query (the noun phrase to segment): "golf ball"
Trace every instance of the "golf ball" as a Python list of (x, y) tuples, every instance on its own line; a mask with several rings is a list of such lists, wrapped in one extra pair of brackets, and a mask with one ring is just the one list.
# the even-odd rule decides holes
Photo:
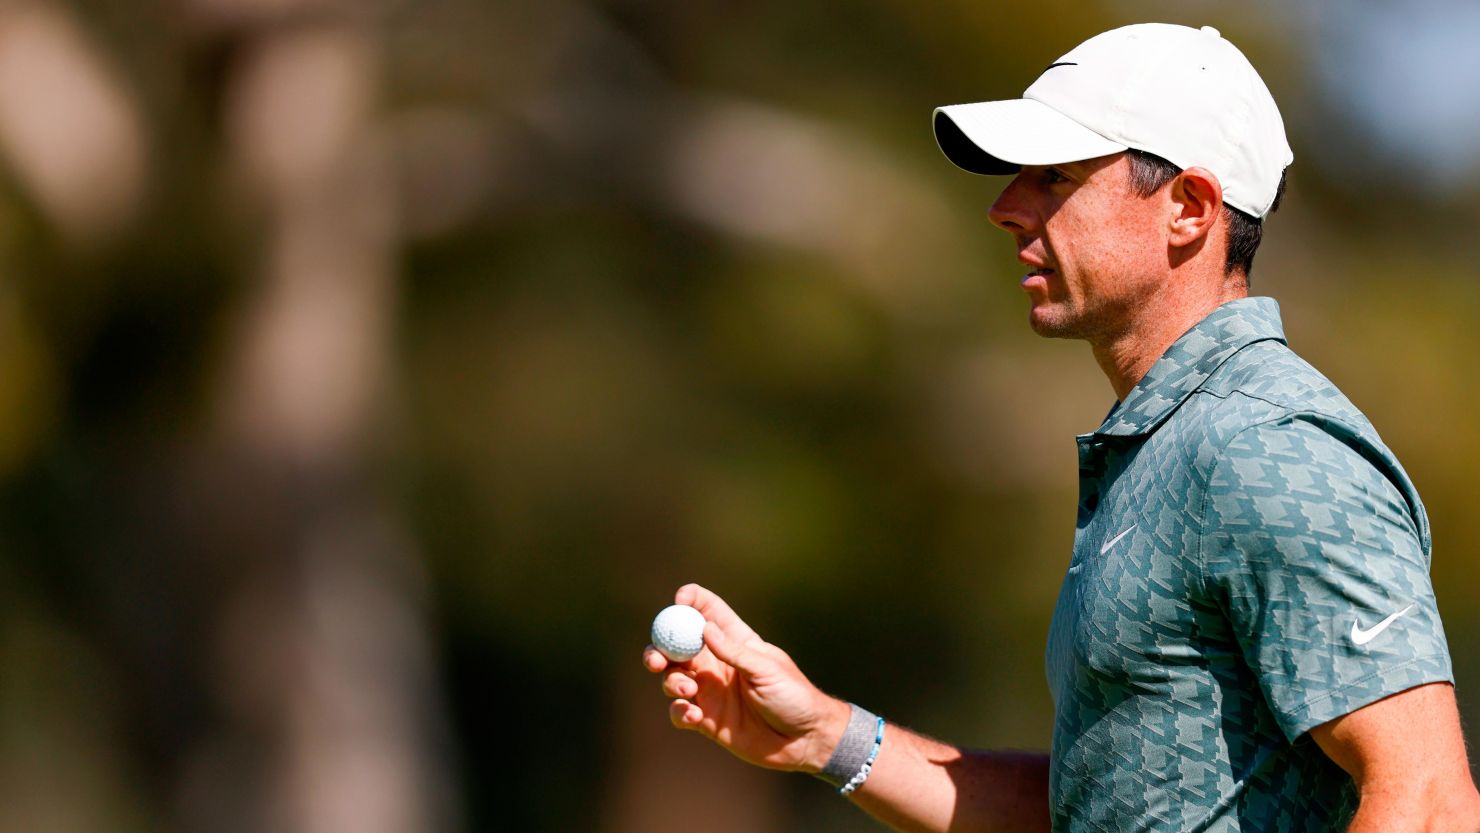
[(698, 655), (704, 646), (703, 632), (706, 620), (701, 612), (688, 605), (674, 604), (662, 610), (652, 622), (651, 639), (655, 648), (671, 661), (680, 662), (688, 661)]

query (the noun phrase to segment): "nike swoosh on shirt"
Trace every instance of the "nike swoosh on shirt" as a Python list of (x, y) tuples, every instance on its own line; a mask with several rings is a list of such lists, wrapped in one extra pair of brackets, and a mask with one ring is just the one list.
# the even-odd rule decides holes
[(1107, 552), (1117, 543), (1136, 528), (1138, 524), (1133, 525), (1117, 535), (1101, 547), (1100, 553), (1103, 554)]
[(1051, 64), (1045, 68), (1044, 72), (1057, 67), (1066, 66), (1078, 66), (1077, 62), (1057, 62)]
[(1362, 630), (1357, 621), (1353, 621), (1351, 632), (1351, 638), (1354, 644), (1358, 646), (1365, 645), (1377, 636), (1399, 618), (1412, 610), (1416, 605), (1411, 604), (1399, 611), (1390, 615), (1368, 630)]

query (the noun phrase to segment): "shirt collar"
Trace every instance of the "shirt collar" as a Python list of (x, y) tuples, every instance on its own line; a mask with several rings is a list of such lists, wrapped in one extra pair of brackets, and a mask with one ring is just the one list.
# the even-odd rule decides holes
[(1245, 346), (1263, 340), (1285, 341), (1277, 301), (1267, 297), (1249, 297), (1227, 303), (1217, 308), (1174, 342), (1117, 407), (1113, 409), (1094, 434), (1100, 435), (1131, 436), (1148, 433), (1156, 428), (1222, 364)]

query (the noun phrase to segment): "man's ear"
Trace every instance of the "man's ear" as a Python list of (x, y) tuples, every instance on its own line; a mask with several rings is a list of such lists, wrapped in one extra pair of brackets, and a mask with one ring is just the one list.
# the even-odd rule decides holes
[(1191, 167), (1184, 170), (1171, 181), (1169, 193), (1173, 209), (1169, 221), (1169, 244), (1175, 247), (1186, 247), (1205, 237), (1222, 214), (1223, 198), (1221, 184), (1215, 175), (1202, 167)]

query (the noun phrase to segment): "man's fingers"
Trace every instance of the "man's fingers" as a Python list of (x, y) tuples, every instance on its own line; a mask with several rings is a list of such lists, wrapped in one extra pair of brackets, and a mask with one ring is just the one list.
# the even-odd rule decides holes
[(698, 706), (685, 700), (680, 699), (672, 702), (669, 707), (670, 720), (675, 727), (686, 729), (696, 728), (703, 718), (703, 712)]
[(652, 645), (648, 644), (644, 649), (642, 659), (644, 667), (651, 672), (656, 673), (664, 671), (668, 666), (669, 660), (665, 657)]
[(671, 698), (691, 698), (697, 695), (699, 685), (686, 672), (674, 670), (668, 673), (663, 682), (662, 689), (665, 695)]
[(707, 620), (720, 626), (729, 637), (743, 642), (757, 637), (756, 633), (739, 617), (721, 597), (704, 587), (691, 583), (679, 588), (675, 595), (675, 603), (689, 605), (699, 610)]

